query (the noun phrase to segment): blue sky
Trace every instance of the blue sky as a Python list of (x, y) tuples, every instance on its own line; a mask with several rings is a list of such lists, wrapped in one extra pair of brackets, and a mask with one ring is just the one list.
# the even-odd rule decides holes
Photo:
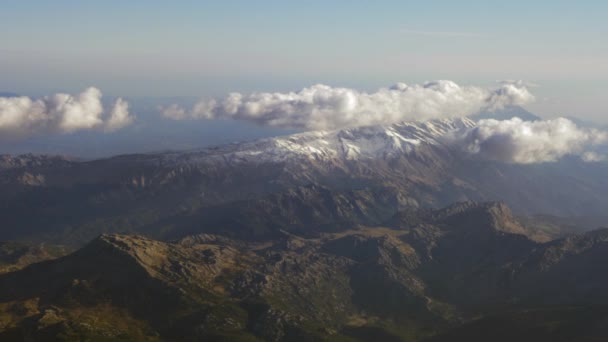
[(112, 96), (219, 96), (231, 91), (278, 91), (296, 89), (317, 83), (371, 90), (400, 81), (412, 83), (438, 79), (449, 79), (466, 84), (490, 84), (501, 79), (523, 79), (540, 85), (534, 91), (538, 99), (530, 108), (547, 116), (574, 115), (601, 120), (608, 109), (604, 99), (608, 77), (608, 3), (603, 1), (314, 1), (299, 2), (279, 1), (20, 1), (4, 0), (0, 12), (0, 90), (38, 96), (58, 91), (77, 92), (92, 84)]

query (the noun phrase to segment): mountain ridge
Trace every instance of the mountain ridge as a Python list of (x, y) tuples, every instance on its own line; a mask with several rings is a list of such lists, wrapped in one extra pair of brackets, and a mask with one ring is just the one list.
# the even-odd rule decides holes
[[(601, 217), (608, 202), (608, 185), (604, 176), (608, 169), (607, 163), (585, 163), (573, 157), (553, 163), (526, 165), (509, 164), (475, 158), (451, 145), (444, 137), (458, 127), (468, 127), (476, 123), (466, 118), (359, 128), (326, 132), (315, 132), (186, 152), (125, 155), (89, 161), (72, 160), (68, 158), (30, 155), (0, 158), (0, 183), (4, 190), (0, 195), (0, 212), (6, 219), (4, 227), (0, 227), (0, 238), (32, 242), (47, 241), (61, 244), (67, 241), (80, 244), (103, 232), (137, 233), (159, 238), (192, 228), (195, 233), (224, 230), (237, 221), (240, 232), (257, 230), (262, 221), (292, 231), (309, 228), (316, 232), (323, 221), (326, 227), (347, 224), (380, 224), (403, 208), (439, 208), (454, 202), (499, 200), (505, 202), (519, 215), (590, 216)], [(197, 223), (199, 219), (214, 226)], [(192, 227), (178, 226), (185, 222)]]
[[(81, 249), (63, 258), (31, 265), (21, 270), (0, 276), (0, 337), (26, 334), (40, 338), (62, 335), (80, 338), (103, 335), (178, 340), (256, 338), (273, 341), (292, 340), (318, 340), (348, 336), (363, 340), (365, 330), (390, 338), (423, 340), (440, 332), (449, 334), (452, 327), (465, 327), (477, 317), (492, 317), (495, 313), (537, 307), (536, 293), (555, 289), (546, 284), (561, 284), (563, 295), (542, 306), (549, 317), (565, 304), (595, 305), (608, 304), (608, 297), (596, 296), (598, 303), (587, 299), (599, 292), (608, 280), (597, 268), (585, 268), (580, 265), (600, 260), (608, 250), (605, 230), (540, 244), (506, 228), (518, 225), (502, 203), (477, 203), (467, 202), (436, 210), (409, 210), (399, 217), (410, 217), (390, 227), (363, 227), (306, 238), (286, 232), (267, 242), (247, 242), (211, 234), (195, 235), (165, 243), (138, 235), (102, 234)], [(576, 277), (593, 279), (595, 286), (581, 288), (566, 279), (571, 274), (557, 271), (578, 269)], [(109, 311), (131, 324), (131, 329), (120, 325), (108, 329), (112, 319)], [(83, 325), (85, 319), (95, 319), (95, 325)], [(375, 322), (395, 322), (380, 325)]]

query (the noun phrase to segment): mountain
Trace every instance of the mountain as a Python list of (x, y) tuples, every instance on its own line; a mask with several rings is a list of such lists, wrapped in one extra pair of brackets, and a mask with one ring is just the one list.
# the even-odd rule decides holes
[(508, 120), (514, 117), (518, 117), (524, 121), (537, 121), (542, 120), (542, 118), (530, 112), (522, 107), (518, 106), (507, 106), (507, 107), (500, 109), (492, 111), (483, 111), (469, 116), (470, 119), (477, 121), (484, 119)]
[[(213, 234), (193, 235), (166, 243), (141, 236), (104, 234), (74, 253), (59, 259), (33, 264), (21, 270), (0, 276), (0, 336), (3, 340), (29, 338), (36, 340), (93, 340), (101, 338), (123, 340), (264, 340), (268, 341), (317, 340), (421, 340), (466, 335), (472, 325), (493, 326), (513, 323), (512, 311), (536, 310), (535, 322), (554, 321), (561, 328), (560, 319), (573, 316), (570, 308), (577, 306), (580, 312), (598, 313), (588, 325), (568, 326), (569, 333), (606, 337), (606, 330), (581, 331), (607, 315), (602, 308), (608, 304), (604, 289), (608, 286), (604, 261), (608, 250), (608, 230), (601, 230), (545, 243), (533, 241), (504, 204), (463, 202), (441, 209), (410, 209), (397, 213), (382, 227), (358, 227), (307, 238), (285, 232), (267, 241), (246, 241)], [(555, 335), (549, 328), (536, 332), (539, 342)], [(499, 332), (484, 331), (489, 340), (501, 337)], [(518, 335), (514, 331), (510, 336), (525, 338), (525, 331)]]
[(605, 217), (605, 209), (608, 204), (608, 183), (605, 177), (608, 167), (607, 163), (583, 163), (577, 158), (567, 158), (555, 163), (525, 165), (509, 164), (475, 158), (449, 143), (445, 137), (455, 130), (473, 127), (475, 122), (468, 119), (452, 119), (417, 123), (409, 122), (385, 126), (362, 127), (335, 131), (308, 132), (288, 136), (220, 146), (194, 151), (126, 155), (89, 161), (42, 155), (0, 156), (0, 214), (3, 218), (0, 239), (80, 245), (102, 233), (135, 233), (162, 239), (200, 233), (219, 233), (231, 236), (242, 234), (258, 239), (272, 237), (281, 229), (302, 234), (305, 230), (314, 235), (327, 229), (338, 230), (345, 226), (381, 224), (398, 211), (407, 208), (438, 208), (457, 201), (504, 201), (519, 215), (550, 215), (564, 217)]
[(50, 245), (44, 243), (36, 244), (29, 244), (10, 241), (2, 241), (0, 244), (0, 274), (21, 269), (31, 264), (47, 260), (55, 259), (68, 254), (69, 249), (64, 246)]
[(217, 147), (188, 154), (180, 153), (173, 155), (169, 154), (162, 156), (163, 163), (197, 164), (211, 162), (215, 163), (222, 162), (230, 164), (275, 162), (287, 162), (292, 163), (299, 160), (330, 161), (342, 160), (383, 159), (414, 153), (415, 147), (422, 145), (441, 145), (444, 137), (448, 132), (476, 126), (474, 122), (466, 118), (457, 118), (419, 122), (406, 122), (389, 125), (368, 126), (332, 131), (315, 131), (291, 135), (284, 137), (272, 138)]

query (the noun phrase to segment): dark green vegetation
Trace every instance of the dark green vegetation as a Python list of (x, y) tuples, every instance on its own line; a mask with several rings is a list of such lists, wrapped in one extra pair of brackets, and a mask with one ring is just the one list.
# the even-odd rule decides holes
[(0, 276), (0, 340), (126, 340), (242, 340), (421, 341), (428, 339), (441, 341), (466, 340), (561, 340), (606, 338), (605, 322), (608, 317), (607, 277), (605, 260), (608, 256), (608, 230), (600, 230), (543, 243), (529, 239), (536, 233), (518, 224), (507, 207), (499, 203), (478, 203), (466, 202), (438, 210), (414, 209), (402, 211), (385, 222), (384, 227), (361, 227), (303, 237), (282, 230), (271, 239), (248, 241), (211, 234), (193, 235), (170, 242), (162, 242), (141, 236), (102, 235), (74, 253), (58, 259), (33, 264), (23, 269)]

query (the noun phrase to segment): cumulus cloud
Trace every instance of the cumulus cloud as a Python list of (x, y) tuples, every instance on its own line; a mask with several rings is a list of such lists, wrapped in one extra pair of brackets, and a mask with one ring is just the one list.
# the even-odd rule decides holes
[(162, 109), (163, 117), (177, 120), (190, 119), (211, 119), (224, 118), (248, 121), (263, 125), (287, 128), (310, 129), (331, 129), (378, 124), (388, 124), (408, 120), (424, 120), (440, 118), (465, 116), (484, 110), (497, 110), (509, 105), (522, 105), (535, 99), (523, 82), (501, 82), (497, 87), (488, 88), (471, 86), (461, 86), (452, 81), (442, 80), (418, 85), (409, 85), (401, 83), (369, 93), (347, 88), (337, 88), (319, 84), (301, 90), (297, 92), (277, 93), (258, 92), (246, 95), (234, 92), (222, 99), (201, 100), (190, 111), (176, 105)]
[(452, 134), (449, 138), (454, 145), (459, 146), (465, 151), (488, 159), (511, 163), (526, 164), (548, 162), (554, 162), (567, 155), (578, 155), (583, 160), (588, 162), (604, 160), (604, 156), (588, 149), (608, 142), (608, 133), (594, 129), (580, 128), (570, 120), (562, 118), (550, 120), (529, 122), (516, 118), (500, 121), (491, 119), (479, 121), (476, 127)]
[(134, 121), (135, 117), (129, 113), (129, 106), (128, 102), (120, 98), (116, 100), (116, 101), (108, 119), (107, 120), (104, 125), (104, 130), (108, 132), (112, 132), (120, 129), (129, 125)]
[(102, 92), (93, 86), (75, 96), (61, 93), (34, 100), (28, 97), (0, 97), (0, 139), (17, 139), (42, 134), (67, 133), (83, 130), (97, 129), (107, 131), (113, 131), (121, 128), (133, 122), (134, 118), (128, 111), (128, 103), (122, 99), (117, 99), (109, 113), (105, 113), (101, 100)]

